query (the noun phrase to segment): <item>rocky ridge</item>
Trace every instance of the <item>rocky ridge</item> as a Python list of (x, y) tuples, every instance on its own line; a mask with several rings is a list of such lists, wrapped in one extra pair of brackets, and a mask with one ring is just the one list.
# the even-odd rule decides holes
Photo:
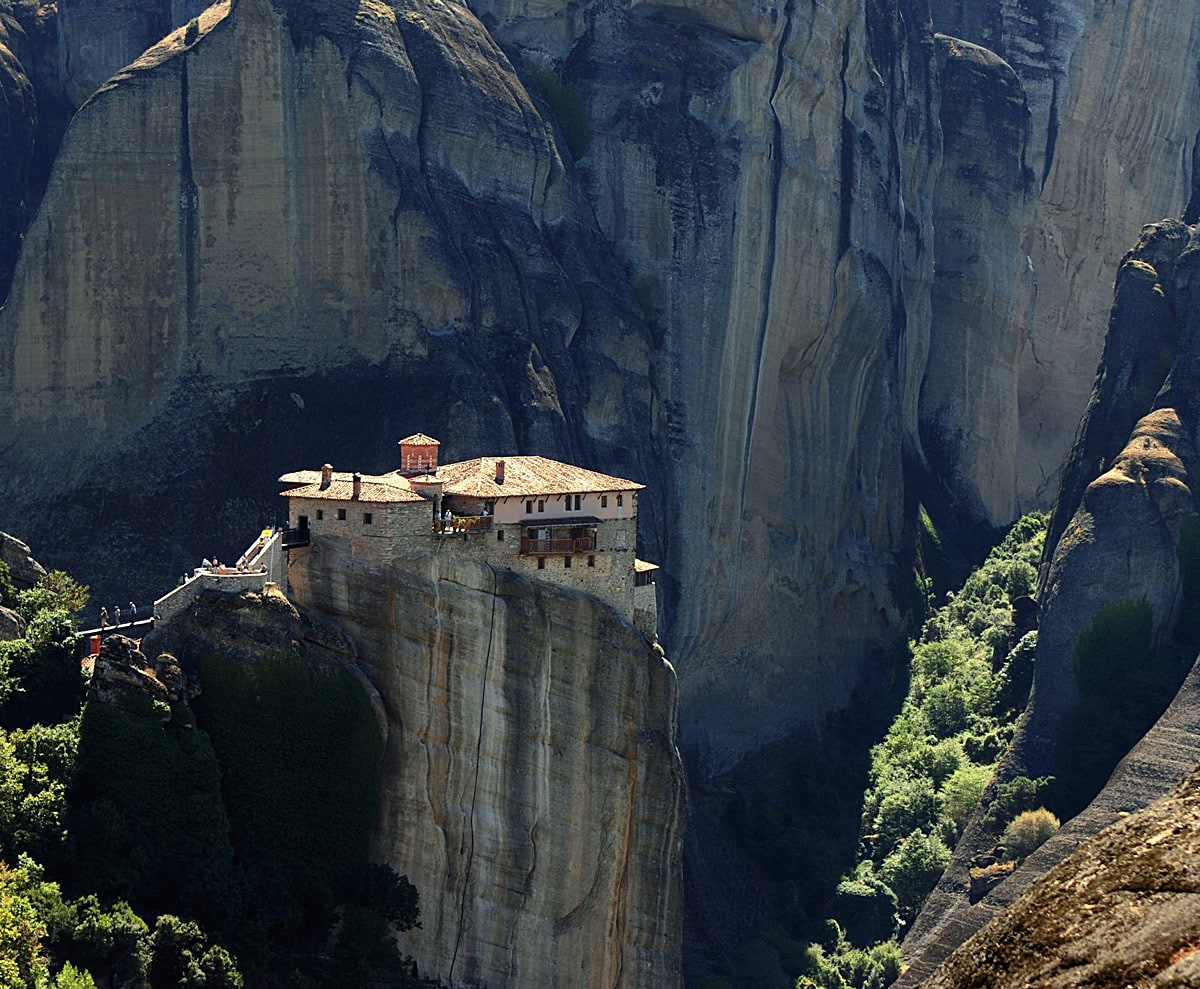
[(1172, 0), (1152, 0), (1133, 12), (1091, 0), (1054, 0), (1034, 6), (1015, 0), (930, 0), (935, 29), (988, 47), (1010, 63), (1021, 81), (1032, 114), (1028, 161), (1037, 193), (1032, 217), (1020, 240), (1037, 287), (1028, 309), (1011, 312), (1008, 332), (1022, 340), (1018, 370), (1019, 426), (1016, 486), (1021, 505), (1047, 504), (1058, 486), (1060, 466), (1071, 447), (1074, 425), (1089, 399), (1090, 375), (1102, 352), (1111, 300), (1111, 274), (1146, 217), (1181, 215), (1191, 195), (1192, 156), (1200, 126), (1200, 74), (1194, 70), (1200, 55), (1200, 10)]
[[(1174, 790), (1137, 814), (1123, 817), (1083, 843), (1005, 909), (985, 929), (961, 946), (923, 985), (931, 989), (974, 986), (1001, 989), (1009, 987), (1078, 987), (1123, 989), (1132, 984), (1157, 987), (1194, 985), (1200, 977), (1200, 957), (1197, 953), (1200, 919), (1194, 904), (1200, 889), (1195, 864), (1200, 848), (1200, 777), (1189, 757), (1189, 773)], [(1094, 828), (1103, 822), (1092, 817), (1087, 824)], [(1069, 851), (1059, 846), (1057, 858)]]

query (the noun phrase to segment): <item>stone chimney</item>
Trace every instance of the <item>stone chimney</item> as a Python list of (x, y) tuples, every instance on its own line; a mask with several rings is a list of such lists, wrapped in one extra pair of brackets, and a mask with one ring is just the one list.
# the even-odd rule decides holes
[(331, 464), (327, 463), (323, 465), (321, 472), (321, 488), (324, 489), (330, 486), (332, 479), (332, 473), (333, 469)]
[(502, 458), (496, 461), (495, 478), (495, 483), (500, 484), (504, 484), (505, 474), (505, 462)]
[(361, 497), (362, 480), (361, 475), (355, 472), (352, 477), (352, 500), (357, 500)]

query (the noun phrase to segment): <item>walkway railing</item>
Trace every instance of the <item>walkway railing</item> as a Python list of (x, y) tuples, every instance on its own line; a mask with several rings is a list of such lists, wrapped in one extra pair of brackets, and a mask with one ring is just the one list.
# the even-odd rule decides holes
[(532, 539), (522, 536), (521, 543), (521, 553), (527, 555), (536, 555), (586, 553), (595, 552), (596, 540), (594, 534), (582, 537), (566, 538)]
[(236, 566), (212, 566), (196, 568), (178, 587), (154, 602), (154, 622), (167, 621), (184, 611), (204, 589), (210, 588), (225, 591), (262, 590), (268, 582), (281, 583), (283, 578), (282, 561), (282, 530), (264, 530), (242, 556)]

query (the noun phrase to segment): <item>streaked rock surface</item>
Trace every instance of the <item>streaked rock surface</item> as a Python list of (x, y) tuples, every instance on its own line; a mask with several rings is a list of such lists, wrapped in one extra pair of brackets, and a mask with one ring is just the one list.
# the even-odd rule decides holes
[(334, 540), (325, 540), (291, 565), (291, 576), (298, 601), (346, 631), (357, 649), (357, 661), (383, 699), (388, 725), (381, 812), (373, 852), (410, 878), (422, 895), (422, 926), (408, 945), (422, 961), (422, 972), (463, 987), (587, 985), (593, 987), (680, 986), (684, 776), (676, 748), (676, 675), (662, 653), (595, 598), (455, 558), (452, 543), (401, 572), (352, 560)]

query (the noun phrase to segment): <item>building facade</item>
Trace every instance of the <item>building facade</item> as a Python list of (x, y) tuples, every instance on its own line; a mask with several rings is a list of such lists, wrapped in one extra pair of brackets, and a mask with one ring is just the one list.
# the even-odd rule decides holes
[(421, 433), (400, 441), (400, 469), (383, 476), (336, 472), (327, 464), (319, 471), (297, 471), (281, 476), (289, 506), (288, 523), (298, 547), (326, 537), (345, 540), (353, 555), (386, 565), (445, 551), (600, 596), (649, 637), (656, 633), (657, 608), (653, 578), (656, 565), (636, 560), (638, 483), (537, 456), (487, 457), (439, 466), (437, 441)]

